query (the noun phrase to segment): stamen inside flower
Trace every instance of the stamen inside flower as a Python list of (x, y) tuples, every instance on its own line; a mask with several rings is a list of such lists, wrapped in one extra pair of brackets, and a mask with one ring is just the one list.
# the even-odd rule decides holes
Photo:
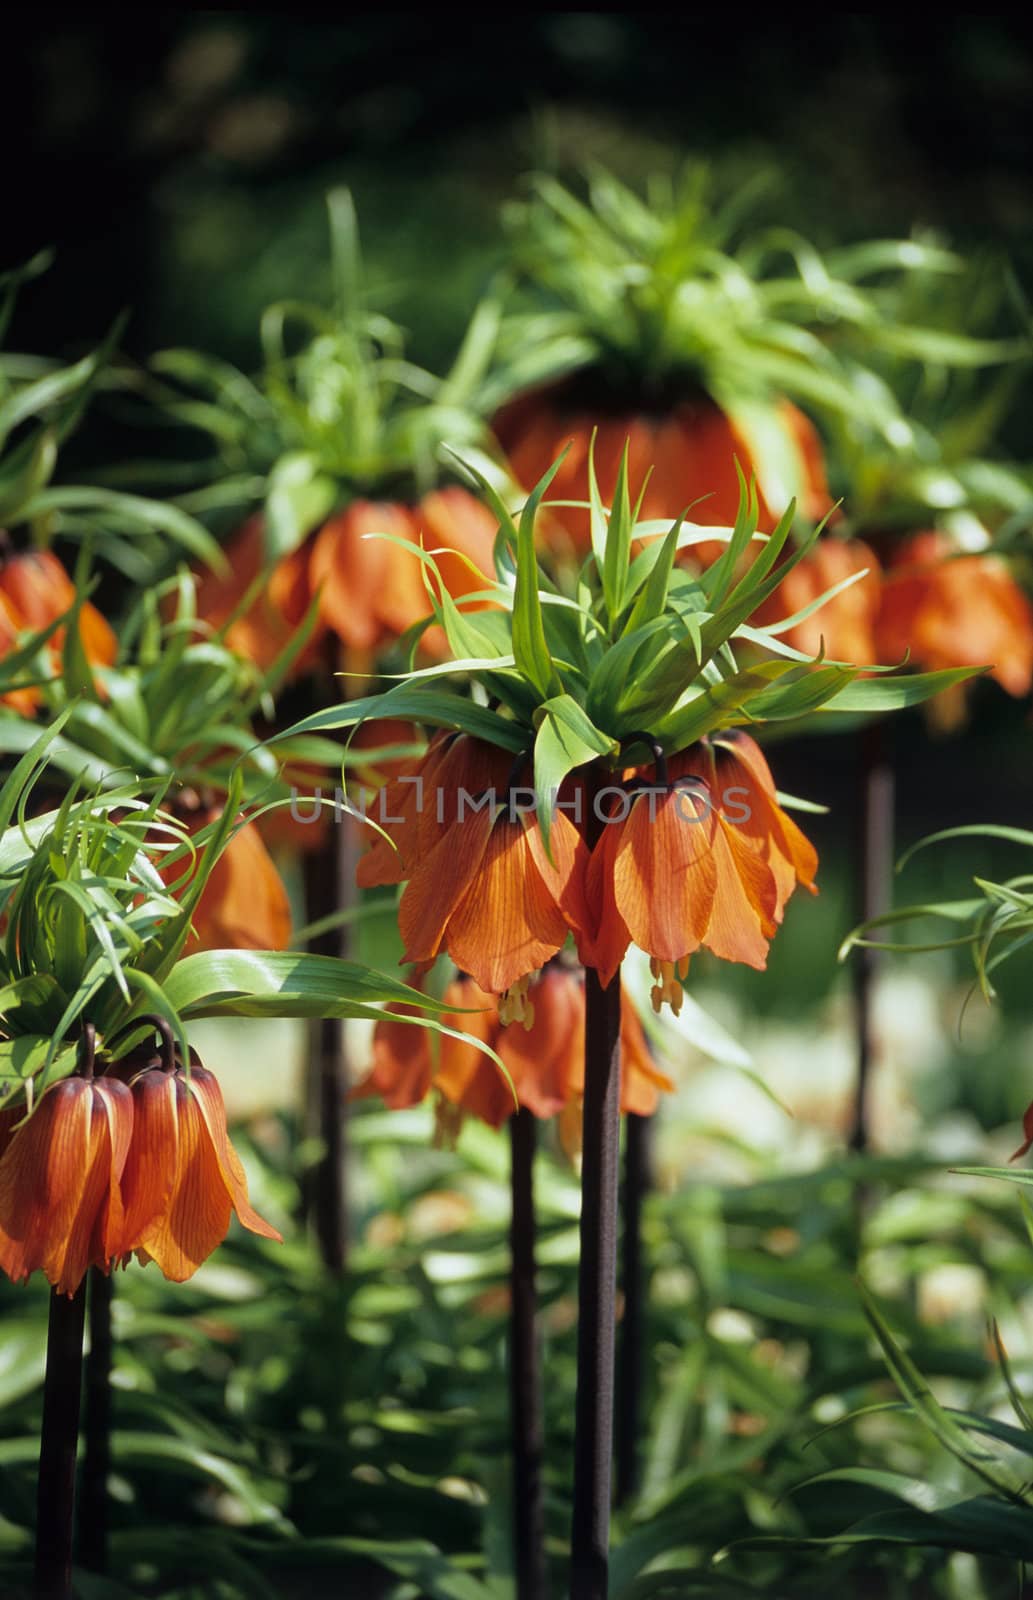
[(500, 1023), (507, 1027), (511, 1022), (520, 1021), (526, 1030), (530, 1030), (534, 1023), (535, 1011), (533, 1003), (528, 997), (529, 986), (539, 977), (537, 971), (525, 975), (507, 990), (500, 994), (498, 1002), (498, 1012)]
[(651, 957), (650, 970), (656, 982), (651, 991), (651, 1001), (655, 1013), (659, 1014), (665, 1001), (669, 1005), (676, 1018), (680, 1013), (684, 997), (681, 982), (688, 974), (688, 958), (684, 958), (679, 962), (663, 961)]

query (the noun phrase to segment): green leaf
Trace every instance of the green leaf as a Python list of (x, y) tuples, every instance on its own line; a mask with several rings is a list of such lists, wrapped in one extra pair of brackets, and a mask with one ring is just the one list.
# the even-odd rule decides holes
[(371, 1007), (402, 1003), (433, 1012), (443, 1012), (441, 1003), (399, 981), (360, 965), (328, 956), (294, 952), (218, 950), (197, 953), (179, 960), (163, 986), (168, 1000), (185, 1018), (225, 1014), (255, 1016), (335, 1016), (368, 1015)]
[(390, 717), (409, 718), (426, 725), (458, 729), (516, 753), (527, 748), (527, 732), (513, 722), (453, 691), (422, 688), (404, 683), (382, 694), (352, 701), (312, 714), (289, 727), (270, 742), (273, 746), (282, 741), (303, 734), (325, 732), (356, 726), (364, 721)]
[(616, 619), (624, 605), (625, 586), (627, 582), (633, 520), (629, 498), (628, 465), (629, 444), (626, 439), (621, 457), (605, 539), (604, 556), (601, 573), (604, 600), (611, 622)]
[(28, 443), (28, 449), (23, 453), (11, 452), (20, 456), (12, 471), (6, 461), (0, 474), (0, 524), (9, 525), (21, 520), (23, 504), (41, 492), (52, 476), (57, 459), (57, 441), (53, 428), (42, 427)]
[(695, 742), (714, 729), (733, 721), (749, 721), (749, 705), (758, 696), (771, 690), (772, 682), (796, 670), (792, 662), (763, 662), (743, 670), (724, 680), (706, 687), (684, 706), (657, 721), (655, 725), (657, 734), (663, 740), (666, 750), (671, 754)]
[(539, 571), (535, 543), (535, 522), (539, 504), (567, 454), (565, 450), (539, 481), (530, 495), (521, 514), (518, 528), (516, 577), (512, 616), (513, 653), (517, 666), (543, 700), (560, 691), (561, 687), (546, 640), (539, 585)]
[(322, 470), (319, 458), (313, 451), (289, 451), (279, 458), (270, 472), (265, 502), (264, 543), (266, 560), (271, 564), (292, 552), (311, 531), (324, 521), (334, 504), (337, 493), (336, 481)]
[(112, 529), (120, 532), (153, 536), (163, 534), (217, 571), (228, 572), (227, 562), (217, 542), (200, 522), (170, 502), (162, 502), (105, 488), (69, 487), (61, 486), (42, 490), (24, 505), (22, 516), (27, 519), (43, 516), (50, 512), (87, 511), (107, 519)]
[(546, 701), (540, 709), (541, 715), (534, 747), (534, 779), (537, 821), (548, 853), (550, 846), (552, 811), (555, 795), (566, 776), (573, 770), (598, 757), (615, 755), (620, 751), (618, 742), (598, 729), (580, 704), (566, 693)]
[(851, 682), (827, 704), (828, 712), (868, 713), (873, 714), (903, 709), (926, 701), (946, 688), (984, 674), (986, 668), (958, 668), (903, 675), (891, 679), (874, 678)]

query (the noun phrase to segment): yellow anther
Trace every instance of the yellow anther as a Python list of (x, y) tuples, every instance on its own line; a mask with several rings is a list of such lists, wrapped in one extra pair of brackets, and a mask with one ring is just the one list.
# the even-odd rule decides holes
[(529, 987), (537, 976), (537, 971), (525, 975), (499, 996), (498, 1011), (500, 1023), (507, 1027), (511, 1022), (520, 1021), (527, 1030), (532, 1026), (534, 1018), (534, 1005), (528, 998)]

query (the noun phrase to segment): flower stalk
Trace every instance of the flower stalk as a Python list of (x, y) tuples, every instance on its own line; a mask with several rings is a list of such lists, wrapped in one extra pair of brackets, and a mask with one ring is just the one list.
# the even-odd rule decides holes
[(34, 1600), (70, 1600), (76, 1464), (79, 1431), (86, 1290), (85, 1278), (71, 1298), (52, 1289), (50, 1301), (37, 1499)]
[(574, 1458), (574, 1491), (571, 1551), (571, 1600), (604, 1600), (607, 1594), (614, 1398), (620, 1074), (620, 984), (614, 980), (604, 989), (596, 970), (586, 969), (586, 1018), (581, 1217)]
[(638, 1474), (638, 1451), (641, 1428), (645, 1319), (645, 1280), (642, 1235), (642, 1210), (650, 1184), (651, 1118), (629, 1112), (625, 1119), (624, 1181), (621, 1211), (623, 1220), (622, 1239), (621, 1284), (623, 1306), (617, 1382), (616, 1447), (616, 1504), (624, 1504), (636, 1489)]
[(524, 1106), (509, 1119), (511, 1156), (510, 1375), (511, 1423), (513, 1455), (513, 1529), (517, 1600), (543, 1600), (547, 1593), (542, 1492), (543, 1429), (540, 1349), (537, 1330), (536, 1269), (535, 1255), (536, 1235), (533, 1178), (536, 1137), (535, 1116)]
[[(321, 1142), (321, 1154), (310, 1175), (309, 1210), (323, 1263), (330, 1274), (340, 1276), (346, 1271), (348, 1251), (348, 1205), (346, 1181), (348, 1072), (343, 1022), (330, 1016), (313, 1021), (310, 1063), (310, 1112)], [(355, 897), (355, 844), (352, 827), (346, 822), (330, 828), (325, 845), (305, 857), (305, 889), (308, 918), (312, 923), (353, 906)], [(316, 935), (309, 946), (314, 955), (348, 957), (347, 924)]]

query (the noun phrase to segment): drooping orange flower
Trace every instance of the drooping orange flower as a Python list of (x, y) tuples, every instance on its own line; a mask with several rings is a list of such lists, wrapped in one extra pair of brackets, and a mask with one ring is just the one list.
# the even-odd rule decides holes
[[(316, 665), (329, 635), (335, 636), (353, 661), (365, 661), (433, 612), (418, 547), (433, 555), (445, 587), (457, 601), (489, 584), (497, 523), (483, 504), (459, 486), (451, 486), (428, 494), (415, 505), (355, 499), (269, 569), (267, 581), (249, 606), (230, 625), (225, 636), (230, 647), (265, 670), (289, 642), (318, 593), (318, 611), (313, 633), (292, 667), (294, 678)], [(229, 575), (202, 574), (197, 599), (198, 615), (214, 629), (223, 626), (267, 567), (262, 517), (249, 518), (226, 547)], [(425, 652), (442, 658), (448, 651), (443, 630), (427, 628), (421, 642)]]
[[(290, 642), (307, 613), (313, 597), (309, 584), (307, 548), (294, 550), (274, 565), (249, 606), (239, 615), (233, 616), (267, 567), (263, 518), (253, 515), (241, 527), (224, 549), (230, 570), (224, 574), (205, 571), (199, 578), (196, 599), (198, 616), (213, 629), (221, 629), (233, 615), (224, 637), (229, 648), (264, 671), (270, 668)], [(318, 617), (313, 631), (292, 669), (295, 677), (315, 663), (326, 627)]]
[(484, 794), (493, 789), (498, 793), (506, 783), (511, 763), (504, 752), (463, 735), (440, 733), (433, 738), (424, 754), (406, 762), (367, 808), (367, 818), (381, 831), (373, 835), (368, 849), (358, 863), (357, 880), (360, 887), (371, 887), (403, 882), (459, 817), (461, 791), (465, 797), (461, 812), (465, 819)]
[[(427, 1030), (388, 1018), (376, 1024), (373, 1045), (373, 1067), (353, 1092), (354, 1097), (379, 1096), (391, 1110), (419, 1104), (433, 1088), (447, 1105), (499, 1128), (520, 1104), (543, 1120), (580, 1101), (583, 1090), (585, 1013), (584, 985), (580, 975), (557, 963), (548, 965), (528, 987), (523, 1021), (502, 1022), (496, 997), (486, 992), (469, 977), (456, 978), (445, 988), (444, 1002), (463, 1009), (447, 1018), (449, 1026), (470, 1036), (470, 1044), (445, 1036), (432, 1036)], [(658, 1091), (674, 1085), (652, 1062), (637, 1015), (627, 996), (622, 996), (622, 1057), (621, 1110), (649, 1114), (655, 1109)], [(477, 1044), (484, 1042), (496, 1050), (510, 1075), (510, 1084)]]
[(408, 880), (399, 908), (399, 926), (406, 948), (404, 960), (425, 968), (444, 950), (489, 993), (519, 992), (518, 986), (562, 947), (569, 929), (557, 897), (583, 846), (575, 828), (562, 813), (553, 824), (554, 865), (547, 861), (535, 816), (516, 811), (510, 803), (511, 758), (505, 751), (465, 735), (438, 737), (413, 769), (383, 792), (384, 808), (369, 813), (389, 837), (377, 839), (359, 865), (358, 883), (365, 887)]
[[(458, 819), (413, 870), (399, 906), (399, 926), (406, 948), (404, 960), (424, 967), (445, 951), (487, 991), (510, 996), (517, 1007), (527, 979), (561, 949), (569, 932), (552, 874), (545, 867), (536, 818), (513, 815), (505, 800)], [(562, 815), (553, 824), (553, 846), (560, 874), (569, 870), (579, 843), (572, 825)]]
[(218, 1081), (192, 1054), (189, 1077), (179, 1068), (168, 1072), (164, 1066), (150, 1066), (131, 1079), (133, 1130), (121, 1182), (125, 1221), (123, 1250), (144, 1262), (154, 1261), (167, 1279), (180, 1283), (188, 1279), (226, 1237), (233, 1213), (248, 1231), (282, 1243), (282, 1236), (250, 1206), (244, 1169), (228, 1137), (225, 1109)]
[[(286, 889), (255, 824), (247, 822), (234, 833), (213, 866), (192, 917), (193, 932), (188, 936), (186, 953), (222, 948), (283, 950), (288, 946), (291, 935), (291, 912)], [(183, 817), (192, 834), (216, 820), (220, 814), (220, 806), (194, 805)], [(181, 861), (162, 872), (167, 882), (174, 883), (183, 875), (184, 867)]]
[[(42, 631), (70, 609), (76, 598), (75, 586), (59, 559), (51, 551), (31, 550), (0, 558), (0, 651), (12, 648), (19, 633)], [(117, 657), (117, 641), (108, 623), (92, 603), (84, 600), (79, 609), (79, 632), (86, 660), (92, 665), (111, 665)], [(31, 712), (40, 702), (39, 690), (15, 690), (4, 699), (20, 712)], [(64, 628), (57, 630), (48, 641), (47, 650), (55, 671), (59, 670)]]
[(1033, 683), (1033, 608), (1000, 557), (993, 554), (957, 554), (946, 534), (924, 531), (902, 543), (884, 575), (877, 639), (880, 660), (899, 661), (909, 649), (914, 663), (930, 670), (990, 664), (992, 676), (1012, 695), (1025, 695)]
[[(817, 521), (830, 507), (820, 441), (809, 419), (787, 400), (771, 407), (768, 429), (780, 439), (783, 457), (793, 463), (792, 482), (783, 482), (744, 425), (737, 425), (714, 401), (702, 394), (651, 415), (630, 408), (604, 415), (598, 405), (585, 404), (583, 376), (524, 394), (505, 406), (492, 424), (518, 481), (532, 486), (569, 443), (570, 449), (550, 487), (549, 499), (587, 501), (589, 449), (595, 429), (594, 464), (603, 504), (611, 503), (625, 443), (628, 447), (629, 482), (641, 485), (652, 467), (641, 510), (643, 519), (673, 519), (694, 502), (690, 519), (702, 525), (734, 525), (740, 494), (735, 460), (746, 475), (757, 472), (761, 531), (771, 531), (795, 492), (803, 515)], [(553, 506), (549, 517), (579, 554), (590, 548), (590, 514), (580, 507)]]
[(313, 591), (319, 591), (320, 618), (348, 649), (370, 653), (404, 632), (412, 624), (431, 610), (418, 559), (390, 540), (395, 539), (411, 544), (415, 535), (409, 511), (399, 504), (354, 500), (345, 510), (327, 521), (313, 538), (309, 563), (309, 578)]
[(754, 741), (739, 732), (703, 741), (673, 758), (666, 770), (645, 769), (602, 827), (584, 875), (583, 893), (565, 901), (583, 962), (596, 968), (607, 986), (631, 942), (650, 955), (657, 980), (653, 1005), (667, 1000), (677, 1009), (681, 999), (677, 976), (684, 976), (689, 956), (704, 946), (718, 957), (762, 969), (786, 900), (798, 881), (811, 886), (817, 859), (807, 840), (778, 804), (768, 767)]
[(127, 1162), (134, 1125), (133, 1103), (129, 1090), (118, 1079), (73, 1077), (46, 1090), (31, 1116), (10, 1132), (0, 1163), (0, 1269), (17, 1282), (39, 1269), (58, 1292), (73, 1296), (91, 1264), (107, 1273), (126, 1247), (125, 1215), (120, 1184)]
[[(583, 1095), (584, 1077), (585, 996), (583, 979), (557, 963), (547, 967), (528, 991), (534, 1018), (529, 1029), (515, 1022), (501, 1030), (496, 1048), (511, 1075), (521, 1104), (543, 1119), (558, 1113)], [(656, 1108), (659, 1090), (673, 1090), (672, 1081), (654, 1065), (637, 1013), (626, 993), (622, 992), (620, 1110), (649, 1116)]]
[[(443, 583), (455, 600), (485, 587), (493, 570), (492, 549), (497, 527), (493, 517), (482, 504), (458, 486), (428, 494), (417, 506), (356, 501), (321, 529), (312, 543), (309, 576), (312, 589), (320, 592), (320, 615), (344, 645), (354, 651), (375, 652), (430, 615), (432, 608), (418, 547), (433, 555)], [(423, 638), (424, 649), (441, 656), (447, 649), (441, 629), (428, 629)]]
[(791, 628), (778, 634), (780, 640), (805, 654), (817, 657), (823, 648), (827, 659), (866, 665), (879, 660), (876, 638), (881, 600), (881, 568), (877, 557), (868, 545), (858, 539), (842, 540), (826, 536), (819, 539), (813, 547), (790, 571), (780, 585), (749, 620), (755, 628), (775, 623), (802, 610), (843, 580), (863, 571), (866, 575)]

